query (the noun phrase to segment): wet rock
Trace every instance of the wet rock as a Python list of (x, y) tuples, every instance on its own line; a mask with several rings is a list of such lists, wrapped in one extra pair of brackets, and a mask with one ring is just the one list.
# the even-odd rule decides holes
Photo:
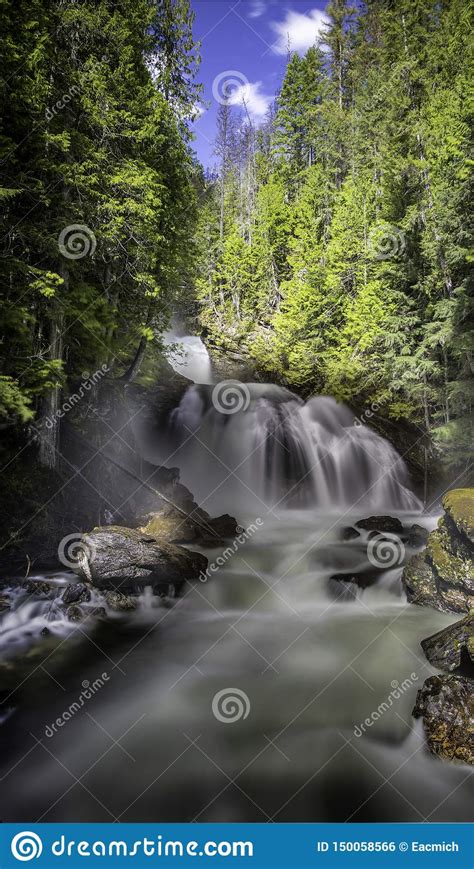
[(120, 526), (109, 526), (105, 528), (97, 528), (83, 535), (80, 560), (76, 572), (100, 589), (104, 588), (136, 592), (146, 585), (182, 585), (184, 581), (198, 578), (200, 573), (207, 568), (207, 559), (199, 553), (193, 552), (163, 539), (133, 529)]
[(464, 675), (474, 678), (474, 610), (469, 616), (425, 639), (420, 643), (429, 662), (435, 667), (448, 673), (456, 671)]
[(86, 610), (86, 615), (87, 617), (91, 616), (97, 618), (107, 618), (107, 613), (105, 607), (87, 607)]
[(44, 596), (48, 597), (51, 594), (52, 588), (49, 584), (43, 581), (28, 580), (22, 584), (22, 587), (29, 595)]
[(74, 603), (87, 602), (91, 600), (91, 593), (89, 588), (84, 583), (74, 583), (67, 586), (62, 595), (62, 600), (64, 604), (69, 605)]
[(335, 599), (342, 601), (354, 600), (357, 598), (358, 586), (353, 580), (347, 578), (347, 575), (337, 575), (330, 578), (327, 585), (329, 594)]
[(71, 604), (73, 605), (69, 606), (66, 612), (68, 619), (73, 622), (80, 622), (84, 620), (85, 614), (80, 606), (76, 604)]
[(361, 536), (360, 532), (365, 531), (369, 532), (369, 539), (375, 534), (387, 534), (389, 540), (395, 535), (405, 542), (408, 547), (414, 549), (420, 548), (426, 544), (428, 537), (428, 531), (423, 527), (417, 524), (413, 524), (410, 526), (404, 526), (399, 519), (387, 516), (380, 516), (359, 520), (354, 526), (350, 526), (343, 528), (340, 534), (341, 539), (345, 541), (355, 539)]
[(356, 528), (368, 531), (387, 532), (393, 534), (402, 535), (404, 530), (401, 522), (398, 518), (382, 515), (384, 516), (372, 516), (365, 519), (358, 520), (356, 523)]
[(213, 534), (208, 536), (204, 534), (203, 537), (204, 543), (207, 539), (212, 544), (216, 545), (215, 536), (223, 542), (228, 541), (243, 531), (242, 527), (237, 523), (236, 519), (228, 514), (223, 514), (220, 516), (208, 519), (206, 524), (212, 529)]
[(43, 628), (40, 633), (40, 634), (42, 637), (46, 637), (50, 635), (51, 632), (50, 631), (47, 627), (43, 627)]
[(413, 714), (415, 718), (422, 718), (429, 751), (445, 759), (462, 761), (474, 765), (474, 680), (458, 675), (442, 675), (429, 677), (418, 692)]
[(109, 607), (114, 610), (121, 611), (134, 611), (137, 607), (137, 602), (132, 598), (119, 592), (113, 591), (105, 591), (103, 595)]
[(338, 588), (333, 583), (339, 583), (342, 585), (353, 584), (357, 588), (364, 589), (374, 584), (380, 577), (383, 570), (374, 568), (358, 572), (344, 573), (340, 573), (332, 575), (329, 581), (333, 588)]
[[(447, 505), (450, 512), (441, 518), (436, 529), (429, 534), (425, 551), (410, 558), (405, 566), (403, 577), (403, 581), (409, 601), (421, 605), (428, 605), (445, 612), (467, 613), (474, 605), (474, 590), (473, 555), (474, 547), (469, 537), (469, 519), (467, 513), (468, 500), (474, 504), (474, 489), (449, 491), (443, 500), (443, 504)], [(456, 492), (463, 492), (458, 502)]]
[(406, 536), (406, 543), (408, 547), (416, 549), (426, 545), (429, 535), (429, 533), (427, 529), (415, 523), (410, 527)]
[(10, 609), (12, 607), (8, 598), (4, 596), (0, 596), (0, 613), (4, 612)]
[(342, 529), (340, 533), (340, 538), (345, 541), (353, 540), (361, 536), (359, 531), (353, 526), (349, 526)]
[(139, 530), (146, 534), (173, 542), (191, 542), (214, 546), (236, 536), (239, 527), (236, 520), (228, 514), (212, 518), (192, 500), (184, 501), (185, 516), (178, 510), (170, 505), (166, 505), (159, 511), (148, 515), (147, 521)]

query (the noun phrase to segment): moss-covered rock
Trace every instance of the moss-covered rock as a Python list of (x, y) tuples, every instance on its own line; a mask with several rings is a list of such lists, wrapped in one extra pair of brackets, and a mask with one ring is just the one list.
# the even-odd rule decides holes
[(444, 509), (456, 526), (460, 534), (464, 534), (472, 544), (474, 541), (474, 491), (471, 487), (463, 489), (450, 490), (443, 498), (442, 501)]
[(431, 752), (444, 759), (461, 761), (465, 763), (474, 764), (474, 680), (458, 675), (442, 675), (429, 677), (418, 692), (413, 713), (415, 718), (422, 717), (428, 746)]
[(425, 552), (416, 554), (408, 560), (404, 568), (403, 581), (409, 601), (421, 605), (427, 605), (446, 612), (468, 613), (474, 606), (474, 586), (472, 530), (472, 508), (474, 504), (474, 489), (465, 489), (448, 492), (442, 501), (448, 513), (440, 519), (437, 529), (429, 535)]

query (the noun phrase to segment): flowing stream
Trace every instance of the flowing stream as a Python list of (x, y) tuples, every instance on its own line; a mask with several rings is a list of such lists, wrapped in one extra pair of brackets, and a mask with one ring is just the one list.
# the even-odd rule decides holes
[[(190, 387), (157, 442), (145, 437), (147, 458), (181, 468), (183, 481), (212, 516), (224, 511), (236, 516), (245, 531), (232, 545), (203, 550), (210, 561), (209, 579), (189, 586), (181, 598), (164, 602), (145, 592), (138, 613), (91, 632), (72, 627), (63, 654), (54, 654), (26, 685), (20, 708), (5, 721), (0, 732), (10, 750), (2, 753), (2, 816), (3, 820), (152, 821), (470, 820), (469, 767), (439, 761), (427, 752), (421, 724), (410, 716), (417, 691), (433, 670), (420, 650), (420, 640), (455, 621), (456, 617), (407, 604), (401, 585), (402, 560), (411, 552), (406, 536), (389, 535), (383, 544), (372, 532), (346, 533), (360, 517), (385, 514), (400, 518), (406, 529), (415, 522), (432, 529), (437, 516), (421, 517), (421, 506), (410, 487), (404, 464), (393, 448), (370, 429), (355, 424), (351, 412), (330, 398), (315, 398), (306, 403), (280, 387), (256, 384), (213, 385), (210, 363), (204, 381)], [(34, 630), (51, 623), (50, 612), (35, 611)], [(100, 686), (72, 713), (85, 684)], [(199, 364), (188, 358), (188, 373), (204, 365), (202, 346), (198, 346)], [(360, 589), (353, 579), (363, 577)]]

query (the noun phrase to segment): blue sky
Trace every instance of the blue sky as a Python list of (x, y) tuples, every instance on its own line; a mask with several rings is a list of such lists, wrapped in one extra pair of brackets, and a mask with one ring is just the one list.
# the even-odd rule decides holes
[(201, 162), (208, 168), (216, 164), (213, 154), (216, 114), (223, 90), (228, 89), (230, 100), (243, 109), (243, 99), (253, 122), (257, 125), (263, 118), (269, 103), (273, 99), (281, 84), (285, 69), (288, 43), (293, 51), (304, 53), (314, 42), (324, 20), (324, 10), (326, 3), (319, 0), (290, 0), (286, 2), (274, 0), (190, 0), (195, 15), (194, 38), (202, 40), (199, 80), (204, 85), (202, 113), (193, 125), (195, 140), (193, 146)]

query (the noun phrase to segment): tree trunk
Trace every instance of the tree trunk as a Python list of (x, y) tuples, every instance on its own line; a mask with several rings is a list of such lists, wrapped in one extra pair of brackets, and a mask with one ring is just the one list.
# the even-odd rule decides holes
[(139, 343), (133, 360), (127, 372), (123, 375), (122, 379), (128, 383), (133, 381), (139, 372), (147, 349), (148, 339), (144, 336), (142, 336)]
[[(53, 469), (57, 466), (57, 453), (59, 442), (59, 419), (57, 415), (60, 402), (60, 386), (56, 385), (50, 388), (42, 400), (41, 415), (39, 426), (40, 437), (39, 450), (39, 460), (41, 465)], [(50, 327), (49, 344), (47, 357), (50, 361), (63, 359), (63, 339), (64, 317), (62, 313), (53, 314)]]

